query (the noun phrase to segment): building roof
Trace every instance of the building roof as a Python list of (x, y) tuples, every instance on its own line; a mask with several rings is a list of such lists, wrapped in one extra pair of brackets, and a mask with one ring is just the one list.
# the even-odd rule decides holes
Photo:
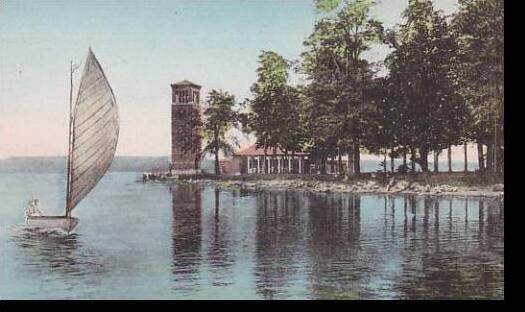
[(200, 88), (201, 88), (201, 86), (190, 81), (186, 80), (184, 80), (174, 83), (172, 83), (171, 86), (189, 86), (187, 85), (194, 86)]
[[(237, 156), (264, 156), (264, 148), (256, 148), (256, 144), (254, 144), (250, 146), (239, 151), (234, 154)], [(285, 155), (284, 151), (279, 148), (275, 148), (275, 154), (273, 148), (268, 148), (267, 153), (268, 156), (278, 155), (279, 156)], [(306, 153), (302, 152), (295, 152), (295, 155), (307, 155)], [(291, 154), (291, 152), (288, 152), (289, 157)]]

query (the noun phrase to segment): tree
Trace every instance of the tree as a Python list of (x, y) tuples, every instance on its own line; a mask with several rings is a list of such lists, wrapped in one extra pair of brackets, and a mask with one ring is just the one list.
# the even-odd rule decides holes
[(391, 85), (399, 94), (398, 117), (403, 119), (405, 135), (402, 144), (418, 150), (419, 154), (418, 161), (424, 173), (428, 171), (428, 156), (430, 151), (440, 151), (452, 144), (457, 144), (464, 136), (466, 109), (464, 102), (452, 80), (451, 73), (452, 60), (456, 52), (456, 45), (454, 39), (450, 34), (445, 18), (435, 11), (430, 0), (410, 0), (408, 8), (404, 13), (405, 23), (399, 26), (399, 30), (389, 37), (389, 44), (395, 49), (386, 59)]
[(365, 133), (363, 142), (369, 152), (383, 155), (385, 160), (386, 167), (386, 157), (390, 154), (392, 172), (394, 167), (394, 158), (401, 152), (405, 150), (402, 147), (403, 129), (404, 121), (400, 118), (398, 110), (399, 102), (396, 98), (396, 94), (395, 89), (391, 88), (389, 79), (385, 78), (377, 78), (372, 81), (367, 93), (367, 98), (369, 102), (368, 119), (370, 122)]
[[(318, 105), (325, 110), (310, 107), (309, 113), (319, 113), (310, 116), (312, 123), (316, 120), (324, 126), (323, 131), (316, 132), (311, 140), (318, 143), (312, 145), (313, 151), (321, 157), (322, 163), (324, 158), (334, 153), (336, 149), (348, 151), (349, 157), (349, 175), (360, 173), (360, 149), (362, 145), (361, 141), (368, 122), (364, 113), (366, 105), (365, 91), (374, 74), (369, 63), (362, 58), (362, 53), (368, 50), (371, 44), (380, 41), (383, 29), (381, 23), (369, 17), (369, 11), (373, 1), (357, 0), (346, 4), (332, 17), (322, 19), (315, 26), (314, 32), (304, 43), (307, 49), (302, 55), (303, 60), (301, 68), (309, 77), (310, 85), (307, 89), (310, 98), (316, 100), (310, 105)], [(317, 7), (322, 10), (332, 10), (339, 6), (340, 1), (316, 1)]]
[(342, 0), (314, 0), (315, 5), (318, 12), (330, 12), (334, 10), (341, 4)]
[[(204, 153), (212, 153), (215, 157), (215, 175), (220, 175), (219, 154), (222, 151), (225, 155), (229, 155), (233, 154), (233, 148), (232, 143), (229, 143), (226, 138), (226, 133), (234, 126), (237, 121), (237, 116), (234, 110), (235, 101), (235, 97), (227, 92), (213, 90), (209, 92), (206, 102), (207, 106), (205, 113), (205, 119), (203, 129), (206, 142), (204, 149)], [(235, 139), (233, 143), (238, 145)]]
[(304, 143), (304, 148), (309, 154), (310, 160), (317, 160), (320, 164), (321, 174), (326, 174), (326, 164), (328, 157), (334, 156), (339, 143), (340, 131), (339, 127), (340, 121), (334, 111), (336, 107), (332, 101), (332, 94), (331, 89), (325, 87), (315, 82), (314, 82), (303, 88), (302, 95), (303, 93), (301, 110), (302, 110), (300, 122), (303, 126), (306, 139)]
[(491, 169), (495, 174), (503, 174), (503, 166), (501, 162), (503, 157), (504, 75), (504, 2), (500, 0), (459, 0), (459, 12), (455, 16), (452, 23), (455, 37), (459, 47), (455, 64), (456, 77), (461, 93), (468, 103), (469, 111), (469, 137), (478, 142), (478, 152), (481, 151), (479, 161), (480, 169), (484, 168), (483, 149), (482, 145), (487, 145), (487, 169)]
[(266, 164), (266, 160), (269, 148), (280, 148), (294, 152), (300, 150), (302, 135), (301, 129), (298, 124), (299, 114), (298, 108), (299, 104), (299, 96), (298, 91), (287, 84), (291, 62), (274, 52), (270, 51), (263, 51), (259, 57), (259, 66), (257, 70), (258, 78), (251, 88), (254, 98), (249, 101), (248, 125), (246, 129), (250, 132), (254, 132), (257, 138), (256, 145), (264, 149), (263, 172), (267, 172)]

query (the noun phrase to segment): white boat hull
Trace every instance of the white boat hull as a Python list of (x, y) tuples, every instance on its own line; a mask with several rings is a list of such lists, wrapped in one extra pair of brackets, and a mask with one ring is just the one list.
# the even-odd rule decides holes
[(70, 232), (78, 225), (79, 219), (71, 217), (59, 216), (32, 216), (27, 218), (26, 223), (26, 228), (32, 229), (47, 230), (61, 230), (65, 232)]

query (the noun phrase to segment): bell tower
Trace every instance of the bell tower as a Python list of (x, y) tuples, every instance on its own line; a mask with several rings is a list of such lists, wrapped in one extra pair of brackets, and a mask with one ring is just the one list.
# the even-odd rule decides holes
[(171, 162), (172, 162), (171, 171), (176, 174), (193, 174), (199, 172), (200, 162), (201, 145), (200, 124), (200, 110), (199, 106), (200, 100), (200, 92), (201, 86), (186, 80), (180, 82), (171, 84), (172, 91), (171, 130), (172, 153)]

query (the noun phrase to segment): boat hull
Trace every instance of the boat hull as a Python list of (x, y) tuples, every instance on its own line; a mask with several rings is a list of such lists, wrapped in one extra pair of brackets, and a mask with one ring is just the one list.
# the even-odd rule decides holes
[(26, 223), (26, 228), (30, 229), (49, 230), (61, 230), (65, 232), (70, 232), (78, 225), (79, 219), (71, 217), (59, 216), (33, 216), (27, 218)]

